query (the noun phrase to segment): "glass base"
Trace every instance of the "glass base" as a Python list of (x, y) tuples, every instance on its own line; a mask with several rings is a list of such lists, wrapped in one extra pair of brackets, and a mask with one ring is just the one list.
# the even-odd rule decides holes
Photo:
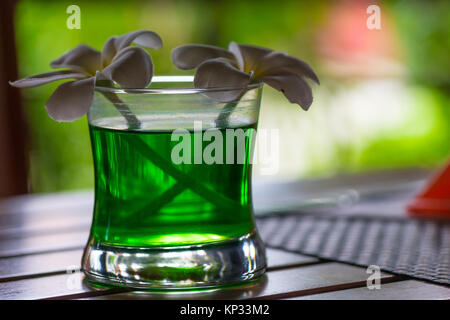
[(101, 285), (126, 287), (140, 289), (181, 289), (210, 288), (253, 280), (264, 274), (266, 267), (266, 260), (264, 247), (256, 231), (235, 239), (227, 241), (206, 244), (186, 246), (141, 248), (107, 245), (91, 239), (86, 246), (82, 261), (82, 267), (88, 281)]

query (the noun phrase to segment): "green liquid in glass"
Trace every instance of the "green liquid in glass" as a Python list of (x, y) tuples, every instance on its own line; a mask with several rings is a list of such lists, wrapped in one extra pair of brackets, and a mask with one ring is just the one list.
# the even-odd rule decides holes
[[(91, 234), (96, 240), (105, 244), (140, 247), (175, 246), (209, 243), (233, 239), (251, 232), (254, 228), (252, 216), (251, 191), (251, 168), (250, 159), (254, 136), (254, 126), (239, 127), (247, 134), (245, 138), (245, 152), (242, 164), (237, 163), (238, 145), (234, 143), (235, 164), (193, 164), (194, 156), (194, 140), (198, 142), (204, 132), (191, 132), (185, 134), (191, 139), (191, 164), (174, 164), (171, 159), (172, 148), (180, 142), (171, 140), (172, 131), (132, 131), (108, 129), (90, 125), (95, 172), (95, 185), (96, 199)], [(166, 170), (161, 168), (161, 164), (168, 166), (190, 179), (177, 179)], [(223, 162), (226, 162), (226, 147), (228, 138), (224, 129), (213, 129), (221, 131), (223, 138)], [(207, 196), (200, 192), (203, 196), (194, 191), (199, 189), (206, 190)], [(211, 141), (203, 141), (202, 148), (196, 150), (203, 150)], [(158, 161), (152, 156), (156, 152)]]

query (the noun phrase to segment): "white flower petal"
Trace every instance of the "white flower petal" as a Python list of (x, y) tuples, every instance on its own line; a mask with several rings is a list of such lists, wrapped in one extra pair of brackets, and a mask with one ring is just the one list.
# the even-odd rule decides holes
[(10, 85), (21, 88), (27, 88), (39, 86), (45, 84), (59, 80), (73, 78), (77, 79), (80, 78), (84, 78), (85, 76), (84, 74), (75, 72), (72, 70), (61, 70), (59, 71), (49, 72), (35, 75), (12, 82), (10, 82)]
[(319, 84), (319, 80), (317, 76), (314, 72), (312, 68), (304, 61), (295, 57), (289, 55), (283, 52), (278, 51), (274, 51), (269, 54), (263, 57), (260, 61), (258, 67), (258, 76), (264, 76), (275, 75), (288, 73), (292, 73), (296, 74), (301, 77), (305, 77)]
[(220, 88), (229, 87), (229, 90), (224, 90), (210, 91), (203, 93), (207, 96), (221, 102), (229, 102), (238, 99), (245, 91), (250, 81), (251, 76), (248, 74), (238, 70), (233, 66), (231, 64), (219, 59), (212, 59), (204, 62), (198, 67), (194, 79), (194, 86), (197, 88)]
[(109, 65), (117, 52), (115, 43), (116, 37), (112, 37), (108, 39), (104, 45), (102, 50), (101, 55), (102, 66), (105, 67)]
[(230, 42), (229, 47), (228, 45), (228, 50), (234, 54), (238, 66), (241, 71), (244, 71), (244, 60), (240, 49), (238, 44), (235, 42)]
[(232, 53), (222, 48), (208, 45), (196, 44), (190, 44), (181, 46), (180, 46), (172, 50), (172, 54), (171, 55), (173, 63), (177, 68), (184, 70), (192, 69), (198, 67), (202, 63), (207, 60), (218, 58), (220, 57), (229, 59), (234, 62), (235, 58)]
[(298, 76), (294, 74), (286, 74), (282, 75), (266, 76), (259, 78), (259, 79), (267, 84), (272, 87), (282, 92), (291, 103), (296, 103), (300, 105), (304, 110), (308, 110), (313, 100), (312, 91), (308, 84), (305, 80)]
[(105, 68), (102, 73), (106, 78), (115, 81), (123, 88), (145, 88), (150, 82), (153, 75), (153, 62), (148, 52), (142, 48), (138, 47), (126, 47), (119, 52), (112, 61), (110, 65)]
[(243, 71), (248, 73), (252, 71), (257, 72), (257, 68), (259, 64), (260, 59), (261, 59), (266, 55), (272, 52), (272, 50), (266, 48), (250, 45), (248, 45), (238, 44), (238, 46), (244, 62), (244, 67)]
[(133, 43), (146, 48), (154, 49), (158, 49), (162, 47), (162, 41), (160, 37), (157, 33), (151, 31), (145, 30), (140, 30), (125, 34), (121, 36), (109, 38), (105, 44), (102, 51), (102, 60), (103, 68), (110, 64), (116, 54), (121, 50), (129, 46)]
[(51, 67), (56, 68), (68, 67), (77, 71), (83, 72), (89, 75), (95, 75), (96, 71), (101, 69), (101, 53), (98, 51), (86, 45), (82, 44), (67, 52), (59, 58), (55, 60), (50, 63)]
[(64, 83), (57, 88), (49, 99), (46, 104), (46, 109), (49, 116), (56, 121), (70, 122), (78, 119), (87, 113), (92, 103), (95, 85), (95, 76), (90, 78), (76, 81), (72, 81)]
[(131, 32), (117, 38), (116, 41), (118, 51), (126, 47), (127, 47), (133, 43), (140, 46), (151, 49), (158, 49), (162, 47), (162, 40), (158, 34), (154, 32), (147, 30), (140, 30)]

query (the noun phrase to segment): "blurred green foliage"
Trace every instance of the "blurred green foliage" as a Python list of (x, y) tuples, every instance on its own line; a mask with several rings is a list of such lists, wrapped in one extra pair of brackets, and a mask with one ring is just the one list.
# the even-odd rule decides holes
[[(16, 37), (20, 75), (25, 76), (50, 71), (49, 62), (82, 42), (100, 50), (108, 37), (139, 29), (148, 29), (158, 32), (164, 40), (163, 49), (150, 51), (154, 61), (156, 74), (192, 74), (192, 71), (179, 71), (170, 62), (170, 50), (178, 45), (198, 42), (226, 46), (230, 40), (278, 49), (300, 57), (321, 69), (315, 42), (316, 33), (321, 26), (331, 5), (329, 1), (246, 1), (238, 0), (216, 1), (63, 1), (19, 0), (16, 11)], [(449, 3), (445, 1), (392, 1), (385, 4), (392, 13), (397, 30), (405, 50), (405, 63), (415, 84), (412, 90), (414, 97), (413, 113), (406, 111), (402, 125), (378, 131), (377, 135), (366, 139), (356, 147), (352, 140), (336, 140), (334, 134), (323, 122), (311, 120), (316, 117), (323, 118), (330, 116), (330, 107), (333, 103), (333, 93), (328, 84), (333, 80), (321, 75), (322, 87), (314, 90), (318, 97), (311, 113), (300, 115), (311, 125), (311, 141), (323, 134), (331, 140), (326, 151), (313, 145), (301, 155), (306, 163), (301, 171), (292, 170), (295, 175), (319, 175), (342, 171), (357, 171), (383, 168), (439, 164), (449, 156), (450, 130), (448, 58), (450, 35)], [(44, 192), (93, 187), (92, 160), (86, 118), (70, 123), (56, 123), (47, 116), (43, 105), (60, 82), (22, 91), (31, 133), (31, 187), (33, 192)], [(280, 113), (285, 100), (272, 89), (266, 88), (263, 102), (267, 119)], [(81, 7), (81, 30), (69, 30), (66, 26), (66, 7), (75, 3)], [(356, 118), (354, 109), (345, 111), (339, 116), (344, 127)], [(426, 112), (427, 126), (422, 126), (423, 120), (420, 112)], [(424, 129), (418, 133), (410, 130), (418, 127)], [(356, 137), (360, 131), (348, 131)], [(365, 113), (364, 104), (357, 112)], [(343, 83), (339, 91), (346, 91)], [(286, 117), (285, 121), (295, 121)]]
[(423, 84), (441, 88), (450, 94), (450, 78), (449, 74), (450, 66), (450, 61), (449, 57), (450, 49), (450, 2), (445, 0), (435, 1), (405, 0), (392, 2), (390, 8), (394, 16), (398, 31), (401, 35), (401, 39), (402, 43), (405, 48), (408, 67), (410, 73), (411, 79)]

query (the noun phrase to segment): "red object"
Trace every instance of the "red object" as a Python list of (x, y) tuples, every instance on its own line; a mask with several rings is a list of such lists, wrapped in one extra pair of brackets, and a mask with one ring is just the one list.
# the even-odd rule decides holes
[(413, 200), (408, 205), (407, 209), (411, 214), (425, 216), (438, 216), (450, 218), (450, 161), (441, 171), (436, 174), (419, 194), (415, 196)]

